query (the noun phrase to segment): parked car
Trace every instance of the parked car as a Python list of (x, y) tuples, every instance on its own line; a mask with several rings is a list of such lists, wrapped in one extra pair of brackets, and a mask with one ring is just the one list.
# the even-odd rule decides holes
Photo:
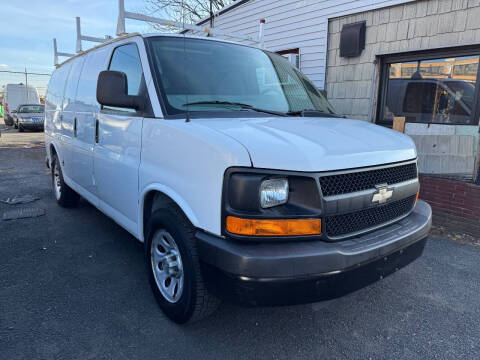
[(47, 163), (51, 169), (53, 190), (58, 204), (65, 207), (75, 206), (81, 195), (145, 244), (145, 260), (152, 290), (161, 308), (169, 318), (178, 323), (196, 320), (213, 312), (221, 298), (248, 305), (284, 305), (324, 300), (338, 297), (368, 285), (398, 270), (421, 255), (431, 226), (431, 208), (418, 198), (419, 186), (415, 145), (409, 136), (366, 122), (338, 117), (328, 101), (302, 73), (281, 56), (256, 48), (209, 38), (198, 38), (181, 35), (144, 35), (132, 34), (118, 38), (67, 60), (55, 70), (48, 85), (45, 126)]
[(4, 120), (5, 125), (8, 126), (14, 126), (15, 121), (15, 117), (17, 110), (12, 110), (9, 115), (5, 113)]
[(5, 101), (5, 123), (10, 126), (14, 125), (13, 124), (13, 116), (12, 112), (17, 109), (19, 105), (24, 104), (40, 104), (39, 96), (36, 88), (22, 84), (7, 84), (5, 87), (5, 93), (4, 97)]
[(18, 107), (16, 112), (14, 116), (15, 128), (18, 128), (18, 132), (22, 132), (26, 129), (31, 130), (39, 130), (44, 131), (44, 113), (45, 109), (44, 105), (34, 104), (23, 104)]

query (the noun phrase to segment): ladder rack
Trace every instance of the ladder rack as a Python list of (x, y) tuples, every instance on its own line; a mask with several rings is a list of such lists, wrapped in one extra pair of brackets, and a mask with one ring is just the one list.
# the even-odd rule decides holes
[(107, 35), (103, 38), (84, 35), (81, 34), (81, 30), (80, 17), (76, 17), (76, 30), (77, 34), (76, 43), (76, 52), (79, 53), (82, 51), (82, 40), (87, 41), (101, 43), (103, 43), (112, 39), (113, 39), (111, 36)]
[(58, 64), (58, 58), (59, 56), (66, 57), (72, 57), (76, 55), (64, 52), (58, 52), (57, 47), (57, 43), (56, 38), (53, 38), (54, 54), (54, 65), (57, 66)]
[[(167, 26), (174, 27), (184, 31), (189, 31), (205, 33), (214, 36), (221, 36), (236, 39), (242, 41), (249, 41), (258, 44), (260, 48), (264, 48), (264, 31), (265, 19), (260, 19), (259, 33), (258, 37), (239, 34), (234, 34), (209, 27), (205, 27), (187, 23), (163, 19), (132, 12), (125, 11), (124, 0), (118, 0), (118, 15), (116, 35), (121, 36), (126, 35), (125, 24), (125, 19), (130, 19)], [(109, 41), (114, 38), (106, 34), (104, 38), (82, 35), (80, 17), (76, 17), (76, 53), (82, 53), (82, 41), (87, 41), (101, 43)], [(53, 38), (54, 52), (54, 65), (59, 66), (58, 58), (60, 56), (69, 58), (75, 56), (74, 54), (58, 51), (56, 38)]]
[(261, 18), (258, 38), (246, 35), (235, 34), (207, 27), (198, 26), (198, 25), (164, 19), (131, 12), (125, 10), (124, 0), (118, 0), (118, 14), (117, 29), (116, 33), (118, 37), (126, 34), (125, 25), (125, 19), (130, 19), (167, 26), (175, 27), (181, 30), (200, 32), (215, 36), (222, 36), (244, 41), (249, 41), (260, 44), (259, 45), (262, 49), (264, 45), (263, 36), (264, 38), (264, 28), (265, 20)]

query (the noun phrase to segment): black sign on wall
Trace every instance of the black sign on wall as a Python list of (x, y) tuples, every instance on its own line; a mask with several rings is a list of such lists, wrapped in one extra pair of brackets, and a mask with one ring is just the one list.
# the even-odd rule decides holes
[(343, 25), (340, 37), (340, 57), (354, 57), (359, 56), (365, 47), (365, 42), (366, 22), (364, 21), (362, 22), (347, 24)]

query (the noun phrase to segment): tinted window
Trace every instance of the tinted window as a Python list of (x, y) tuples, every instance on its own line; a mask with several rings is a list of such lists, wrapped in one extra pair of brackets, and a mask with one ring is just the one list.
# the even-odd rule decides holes
[(44, 106), (42, 105), (22, 105), (21, 107), (20, 105), (18, 112), (21, 113), (43, 113), (44, 111)]
[(382, 107), (379, 121), (390, 125), (395, 117), (404, 117), (407, 122), (458, 124), (472, 124), (473, 119), (472, 112), (474, 102), (479, 56), (455, 57), (388, 64), (388, 75), (385, 98), (385, 102)]
[(122, 72), (127, 75), (128, 89), (128, 95), (138, 95), (139, 93), (143, 73), (140, 59), (137, 47), (135, 44), (128, 44), (116, 48), (113, 53), (109, 69)]

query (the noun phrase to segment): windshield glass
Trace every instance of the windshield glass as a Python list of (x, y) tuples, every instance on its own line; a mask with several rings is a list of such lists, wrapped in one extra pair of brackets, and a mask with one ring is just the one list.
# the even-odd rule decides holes
[(175, 37), (155, 37), (149, 39), (157, 81), (168, 115), (185, 113), (187, 106), (189, 111), (237, 111), (252, 108), (282, 113), (314, 110), (333, 115), (335, 110), (309, 80), (289, 63), (287, 59), (279, 55), (251, 47), (207, 40)]
[(44, 111), (44, 106), (42, 105), (22, 105), (21, 107), (20, 105), (18, 112), (21, 113), (43, 113)]

